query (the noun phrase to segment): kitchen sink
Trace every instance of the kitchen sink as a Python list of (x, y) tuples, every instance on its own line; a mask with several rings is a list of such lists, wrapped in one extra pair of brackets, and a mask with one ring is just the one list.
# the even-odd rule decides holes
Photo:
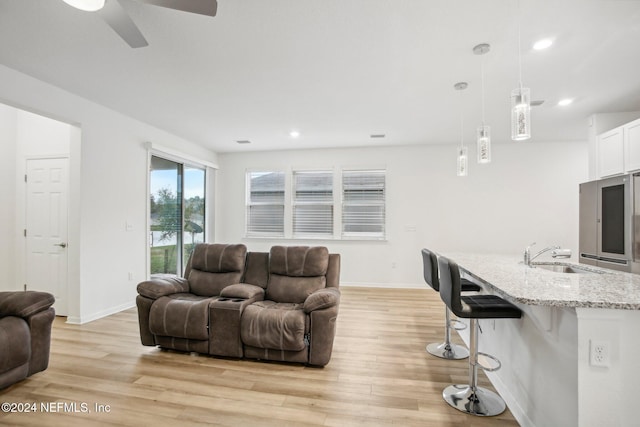
[(570, 264), (550, 263), (533, 263), (532, 267), (544, 269), (550, 271), (559, 273), (582, 274), (603, 274), (604, 272), (593, 269), (583, 268), (582, 267)]

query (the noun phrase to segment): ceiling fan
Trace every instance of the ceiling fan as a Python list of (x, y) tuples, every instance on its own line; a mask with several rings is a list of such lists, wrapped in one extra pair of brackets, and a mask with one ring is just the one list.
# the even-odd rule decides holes
[[(148, 46), (148, 43), (136, 25), (127, 13), (118, 0), (62, 0), (66, 3), (78, 9), (98, 13), (113, 30), (128, 44), (133, 48), (138, 48)], [(215, 16), (217, 11), (217, 0), (135, 0), (142, 3), (154, 5), (187, 12), (211, 16)]]

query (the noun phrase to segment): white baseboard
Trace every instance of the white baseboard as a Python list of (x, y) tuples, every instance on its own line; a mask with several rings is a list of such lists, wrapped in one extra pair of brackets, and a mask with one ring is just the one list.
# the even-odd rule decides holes
[(130, 302), (104, 310), (85, 316), (77, 317), (79, 316), (68, 316), (66, 323), (71, 324), (81, 325), (122, 311), (135, 307), (135, 302)]
[(424, 284), (400, 283), (383, 283), (361, 282), (341, 282), (339, 287), (358, 287), (381, 288), (406, 289), (428, 289), (428, 285)]

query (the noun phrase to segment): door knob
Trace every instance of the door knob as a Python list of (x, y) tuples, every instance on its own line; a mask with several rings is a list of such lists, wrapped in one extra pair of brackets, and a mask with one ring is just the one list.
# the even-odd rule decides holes
[(67, 246), (67, 244), (65, 243), (60, 243), (58, 244), (54, 244), (55, 246), (59, 246), (63, 248), (66, 248)]

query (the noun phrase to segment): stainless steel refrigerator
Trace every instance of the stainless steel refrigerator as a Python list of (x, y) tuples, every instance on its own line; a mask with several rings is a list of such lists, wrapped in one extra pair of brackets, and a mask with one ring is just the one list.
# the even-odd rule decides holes
[(640, 198), (633, 193), (640, 190), (640, 175), (624, 175), (580, 184), (579, 255), (580, 262), (601, 267), (628, 272), (635, 271), (640, 264), (634, 262), (634, 248), (640, 240), (635, 238), (634, 222), (640, 227), (639, 221), (634, 221), (635, 209), (635, 204), (640, 204)]

